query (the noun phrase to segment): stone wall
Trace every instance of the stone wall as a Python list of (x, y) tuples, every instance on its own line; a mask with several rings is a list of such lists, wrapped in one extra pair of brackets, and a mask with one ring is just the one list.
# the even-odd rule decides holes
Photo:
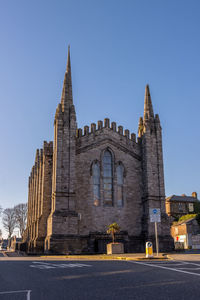
[[(130, 235), (137, 236), (141, 235), (142, 227), (141, 223), (142, 219), (142, 213), (143, 209), (141, 200), (142, 196), (142, 179), (141, 164), (140, 149), (135, 141), (126, 136), (123, 135), (123, 131), (119, 133), (108, 127), (103, 127), (99, 129), (78, 138), (77, 141), (76, 176), (77, 180), (76, 191), (76, 211), (80, 214), (79, 229), (79, 233), (83, 235), (87, 235), (91, 232), (100, 232), (105, 233), (108, 225), (114, 222), (118, 222), (122, 231), (128, 231)], [(112, 153), (113, 163), (113, 207), (108, 207), (104, 206), (103, 199), (103, 170), (102, 161), (103, 153), (107, 148)], [(100, 202), (97, 206), (94, 204), (93, 193), (93, 184), (91, 168), (94, 161), (98, 161), (100, 166), (101, 173), (100, 178)], [(123, 203), (123, 207), (117, 207), (117, 187), (116, 168), (119, 163), (123, 164), (124, 168)], [(106, 125), (106, 118), (104, 125)]]

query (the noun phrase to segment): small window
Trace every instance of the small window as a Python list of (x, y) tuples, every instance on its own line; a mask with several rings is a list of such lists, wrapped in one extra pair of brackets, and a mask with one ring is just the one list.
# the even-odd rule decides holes
[(100, 204), (100, 168), (98, 163), (94, 163), (92, 167), (93, 184), (93, 201), (95, 202), (93, 202), (95, 206), (99, 206)]
[(121, 165), (118, 165), (116, 171), (117, 169), (117, 205), (118, 207), (122, 207), (123, 205), (123, 192), (124, 176), (124, 169), (123, 165), (119, 164)]
[(193, 203), (189, 203), (189, 212), (194, 212), (194, 204)]
[(180, 211), (181, 211), (182, 213), (183, 209), (182, 203), (180, 203), (178, 204), (179, 210)]

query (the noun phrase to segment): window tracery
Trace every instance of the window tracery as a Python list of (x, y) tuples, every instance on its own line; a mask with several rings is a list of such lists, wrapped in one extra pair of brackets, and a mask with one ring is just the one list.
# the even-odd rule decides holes
[(108, 150), (107, 149), (104, 153), (103, 158), (103, 183), (104, 201), (104, 205), (107, 206), (112, 206), (113, 204), (113, 166), (112, 155), (110, 151)]
[(122, 207), (123, 205), (123, 192), (124, 176), (124, 168), (122, 164), (119, 164), (116, 169), (117, 175), (117, 205), (118, 207)]
[(97, 162), (93, 163), (92, 168), (93, 184), (93, 198), (94, 204), (95, 206), (99, 206), (100, 202), (100, 169), (99, 164), (100, 163)]

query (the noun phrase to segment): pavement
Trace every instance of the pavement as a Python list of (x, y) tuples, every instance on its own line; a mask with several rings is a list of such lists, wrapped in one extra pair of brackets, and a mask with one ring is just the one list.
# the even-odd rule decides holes
[(146, 259), (144, 253), (109, 255), (93, 255), (47, 256), (21, 256), (21, 253), (13, 252), (0, 252), (0, 300), (47, 300), (100, 300), (147, 299), (159, 300), (162, 299), (199, 299), (200, 281), (200, 251), (186, 251), (183, 253), (161, 253), (158, 258), (154, 255), (154, 259)]
[(89, 255), (41, 255), (35, 256), (25, 255), (19, 252), (12, 252), (6, 251), (0, 252), (0, 261), (5, 260), (9, 261), (10, 260), (29, 260), (27, 261), (34, 260), (46, 260), (53, 261), (51, 260), (60, 261), (66, 260), (91, 261), (100, 261), (105, 260), (110, 261), (114, 260), (137, 261), (152, 261), (156, 260), (163, 261), (169, 260), (190, 261), (200, 261), (200, 250), (187, 250), (184, 252), (179, 253), (175, 252), (169, 253), (159, 253), (159, 257), (154, 253), (154, 258), (146, 258), (145, 253), (131, 253), (119, 254), (109, 255), (105, 254)]
[[(38, 260), (89, 260), (97, 261), (102, 260), (148, 260), (145, 255), (144, 253), (133, 253), (117, 254), (109, 255), (105, 254), (87, 255), (39, 255), (35, 256), (27, 255), (21, 255), (23, 254), (19, 252), (9, 251), (4, 251), (3, 253), (3, 257), (0, 257), (0, 260), (33, 260), (31, 259)], [(150, 259), (159, 260), (164, 260), (168, 259), (168, 258), (167, 254), (161, 253), (160, 253), (158, 257), (155, 253), (153, 258)]]
[(40, 258), (40, 262), (33, 257), (29, 261), (30, 257), (22, 258), (18, 261), (9, 260), (0, 261), (0, 300), (14, 299), (19, 300), (108, 300), (115, 300), (132, 299), (136, 300), (149, 299), (157, 300), (164, 299), (171, 299), (175, 300), (186, 299), (195, 300), (199, 298), (200, 282), (200, 261), (186, 262), (188, 261), (164, 260), (141, 261), (131, 260), (128, 261), (124, 260), (87, 260), (83, 261), (73, 260), (50, 260)]

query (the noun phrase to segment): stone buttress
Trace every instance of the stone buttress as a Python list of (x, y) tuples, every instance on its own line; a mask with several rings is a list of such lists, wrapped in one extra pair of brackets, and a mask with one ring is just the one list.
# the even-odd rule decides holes
[(142, 167), (143, 181), (143, 197), (142, 199), (144, 211), (143, 214), (143, 232), (145, 241), (150, 240), (154, 242), (154, 250), (155, 248), (155, 224), (150, 222), (149, 215), (149, 208), (159, 208), (161, 212), (161, 223), (158, 223), (158, 230), (160, 249), (172, 249), (172, 240), (170, 234), (169, 218), (167, 216), (165, 206), (165, 194), (164, 177), (163, 162), (162, 139), (162, 130), (158, 114), (154, 115), (152, 103), (149, 88), (147, 84), (145, 91), (144, 112), (144, 116), (140, 118), (139, 123), (138, 131), (138, 135), (141, 140)]
[(53, 142), (47, 143), (45, 140), (44, 144), (43, 149), (37, 149), (36, 154), (35, 163), (32, 169), (31, 173), (29, 177), (28, 194), (28, 204), (27, 223), (27, 227), (23, 236), (23, 242), (27, 244), (27, 251), (33, 253), (40, 253), (44, 251), (44, 240), (46, 236), (47, 232), (47, 219), (50, 213), (51, 207), (52, 180), (52, 166), (53, 146)]
[(48, 142), (44, 141), (43, 149), (40, 150), (41, 156), (40, 161), (40, 165), (39, 186), (38, 203), (37, 208), (36, 231), (36, 233), (33, 245), (33, 251), (38, 253), (44, 251), (44, 241), (46, 237), (47, 233), (47, 219), (50, 213), (51, 209), (51, 205), (52, 183), (52, 175), (53, 153), (53, 142)]

